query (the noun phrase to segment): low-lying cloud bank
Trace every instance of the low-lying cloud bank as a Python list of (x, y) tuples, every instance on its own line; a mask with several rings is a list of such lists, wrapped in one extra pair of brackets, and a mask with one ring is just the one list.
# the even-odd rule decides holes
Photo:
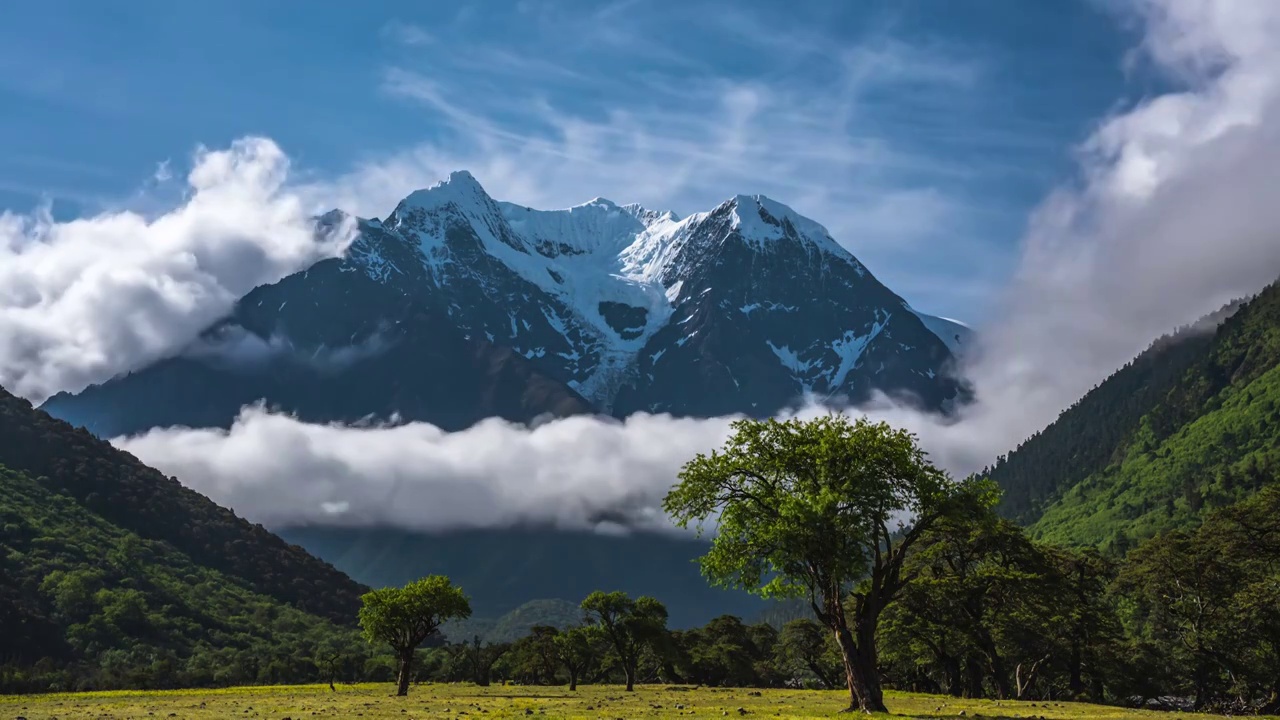
[[(980, 331), (982, 350), (965, 371), (976, 387), (978, 401), (950, 424), (882, 401), (861, 411), (917, 432), (936, 462), (958, 475), (979, 469), (1051, 421), (1057, 413), (1163, 333), (1267, 284), (1280, 273), (1280, 42), (1280, 3), (1214, 3), (1197, 0), (1137, 0), (1132, 7), (1148, 31), (1137, 56), (1184, 89), (1148, 99), (1105, 120), (1080, 149), (1080, 181), (1048, 197), (1029, 224), (1017, 272), (995, 316)], [(424, 424), (349, 427), (305, 424), (260, 408), (248, 408), (230, 430), (161, 429), (116, 443), (243, 515), (276, 526), (305, 522), (383, 524), (419, 529), (498, 526), (540, 521), (567, 527), (666, 527), (658, 506), (682, 463), (724, 441), (731, 418), (695, 420), (641, 415), (619, 422), (577, 417), (526, 428), (492, 420), (452, 435)], [(190, 180), (195, 193), (184, 209), (163, 224), (126, 215), (33, 231), (7, 215), (0, 222), (0, 330), (18, 338), (0, 353), (0, 380), (28, 396), (101, 378), (111, 357), (136, 366), (175, 338), (187, 338), (241, 291), (318, 252), (299, 232), (301, 212), (282, 187), (283, 157), (261, 144), (203, 156)], [(42, 233), (70, 235), (91, 230), (105, 237), (103, 253), (137, 254), (120, 239), (143, 231), (150, 239), (138, 262), (123, 266), (95, 257), (72, 263), (56, 241), (47, 249), (21, 247)], [(210, 228), (221, 228), (241, 243), (214, 243)], [(221, 201), (238, 210), (228, 221)]]
[(183, 483), (264, 524), (279, 526), (303, 523), (355, 525), (374, 524), (429, 530), (508, 526), (529, 521), (567, 528), (608, 530), (619, 526), (666, 530), (671, 527), (656, 506), (684, 462), (724, 441), (732, 418), (678, 419), (663, 415), (636, 415), (622, 421), (577, 416), (530, 427), (490, 418), (463, 432), (448, 433), (428, 424), (354, 426), (310, 424), (257, 407), (244, 408), (231, 430), (170, 428), (115, 441), (118, 446), (182, 479)]
[(74, 392), (178, 351), (255, 286), (275, 281), (323, 258), (340, 254), (353, 237), (354, 227), (344, 225), (318, 238), (308, 206), (288, 185), (289, 159), (273, 141), (246, 137), (225, 150), (198, 150), (188, 177), (186, 201), (172, 211), (151, 218), (132, 211), (109, 212), (68, 222), (55, 221), (47, 209), (28, 215), (0, 212), (0, 385), (37, 402), (62, 389)]

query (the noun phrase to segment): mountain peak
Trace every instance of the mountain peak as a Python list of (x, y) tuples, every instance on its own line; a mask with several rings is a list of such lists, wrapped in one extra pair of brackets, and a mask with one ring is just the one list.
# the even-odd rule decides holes
[(721, 204), (716, 210), (729, 212), (734, 227), (745, 241), (755, 244), (767, 243), (783, 239), (789, 235), (787, 225), (805, 241), (850, 262), (858, 263), (850, 252), (834, 240), (826, 228), (819, 223), (801, 214), (790, 207), (761, 194), (750, 195), (738, 194)]
[(452, 171), (448, 178), (440, 181), (430, 187), (411, 192), (400, 204), (396, 211), (406, 208), (434, 209), (452, 202), (461, 206), (490, 204), (492, 200), (474, 176), (466, 170)]
[(480, 185), (473, 175), (468, 170), (459, 170), (451, 172), (448, 179), (437, 183), (437, 186), (451, 184), (472, 185), (480, 189)]

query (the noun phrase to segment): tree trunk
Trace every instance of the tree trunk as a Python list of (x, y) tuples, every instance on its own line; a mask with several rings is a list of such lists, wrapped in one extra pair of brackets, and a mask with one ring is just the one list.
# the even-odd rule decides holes
[(1004, 658), (1000, 654), (993, 640), (986, 638), (980, 645), (987, 657), (993, 682), (995, 686), (998, 699), (1011, 699), (1013, 695), (1010, 682), (1010, 674), (1006, 666)]
[(888, 712), (883, 700), (883, 692), (878, 665), (878, 654), (875, 637), (878, 617), (873, 616), (862, 619), (859, 626), (859, 638), (856, 656), (862, 677), (862, 681), (867, 693), (863, 711), (884, 713)]
[(1003, 659), (998, 657), (992, 659), (992, 672), (993, 680), (996, 686), (998, 700), (1011, 699), (1013, 695), (1010, 682), (1009, 674), (1004, 665)]
[(410, 682), (410, 677), (413, 655), (411, 651), (409, 654), (401, 655), (400, 659), (399, 668), (397, 696), (407, 696)]
[(626, 691), (630, 692), (634, 691), (635, 678), (636, 674), (636, 668), (634, 664), (626, 663), (624, 666), (624, 671), (626, 679)]
[(837, 689), (837, 684), (836, 679), (819, 666), (816, 662), (810, 660), (805, 662), (809, 669), (822, 684), (825, 689)]
[(1039, 670), (1043, 662), (1050, 660), (1048, 655), (1032, 663), (1024, 678), (1022, 671), (1022, 663), (1018, 664), (1015, 669), (1015, 680), (1016, 698), (1020, 700), (1024, 699), (1024, 696), (1034, 683)]
[(1193, 681), (1195, 689), (1195, 696), (1193, 709), (1196, 711), (1202, 711), (1209, 700), (1208, 681), (1208, 672), (1206, 668), (1206, 662), (1202, 659), (1198, 659), (1195, 666), (1193, 676)]
[(865, 713), (886, 712), (873, 653), (870, 658), (867, 653), (856, 645), (851, 634), (845, 626), (835, 629), (837, 642), (840, 649), (850, 695), (850, 705), (847, 711), (860, 711)]
[(1079, 640), (1073, 640), (1072, 645), (1069, 662), (1070, 669), (1069, 674), (1068, 686), (1073, 700), (1083, 696), (1085, 692), (1085, 688), (1082, 676), (1082, 654)]
[(1100, 677), (1093, 675), (1092, 677), (1091, 690), (1091, 699), (1094, 704), (1102, 704), (1105, 698), (1104, 685)]
[(570, 667), (569, 672), (569, 691), (576, 691), (577, 688), (578, 674), (576, 670)]
[(845, 671), (847, 688), (850, 694), (850, 704), (848, 712), (861, 707), (861, 699), (864, 694), (861, 687), (854, 668), (853, 653), (857, 651), (853, 646), (853, 641), (847, 630), (837, 628), (835, 632), (838, 646), (841, 652), (842, 663)]
[(966, 660), (965, 667), (967, 681), (966, 684), (966, 697), (975, 699), (984, 697), (983, 685), (984, 675), (980, 664), (975, 658), (971, 657)]
[(958, 658), (948, 657), (943, 661), (944, 673), (947, 685), (947, 694), (954, 697), (962, 697), (964, 693), (962, 680), (960, 663)]

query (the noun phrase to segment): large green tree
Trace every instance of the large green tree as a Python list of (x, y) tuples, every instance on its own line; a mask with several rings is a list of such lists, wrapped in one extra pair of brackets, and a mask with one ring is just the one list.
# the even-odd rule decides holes
[(581, 607), (589, 621), (594, 623), (611, 643), (625, 675), (627, 692), (634, 690), (638, 663), (644, 650), (655, 644), (666, 632), (667, 609), (654, 598), (643, 596), (633, 599), (621, 591), (609, 592), (596, 591), (583, 600)]
[(363, 605), (359, 612), (359, 621), (369, 642), (389, 645), (396, 655), (399, 665), (397, 695), (407, 695), (414, 655), (418, 647), (432, 635), (448, 620), (468, 618), (471, 614), (470, 603), (463, 591), (444, 576), (432, 575), (399, 588), (385, 588), (372, 591), (363, 596)]
[(877, 665), (876, 631), (881, 614), (912, 576), (903, 573), (903, 560), (922, 533), (959, 506), (962, 498), (990, 504), (994, 499), (976, 491), (986, 483), (956, 483), (929, 462), (912, 434), (883, 424), (831, 414), (808, 421), (742, 420), (733, 423), (734, 433), (722, 450), (698, 456), (683, 467), (678, 483), (666, 496), (663, 507), (682, 528), (694, 523), (701, 533), (708, 519), (715, 519), (718, 528), (711, 549), (701, 560), (703, 572), (715, 585), (743, 588), (767, 597), (803, 597), (839, 643), (853, 710), (886, 712)]

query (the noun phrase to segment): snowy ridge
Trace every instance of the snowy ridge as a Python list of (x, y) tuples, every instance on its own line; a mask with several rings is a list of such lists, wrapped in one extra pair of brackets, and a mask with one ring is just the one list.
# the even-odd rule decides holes
[(862, 272), (861, 265), (856, 258), (832, 238), (824, 226), (799, 214), (789, 207), (762, 195), (738, 195), (726, 203), (731, 209), (734, 225), (744, 241), (762, 247), (765, 243), (778, 241), (791, 236), (802, 239), (816, 248), (852, 264)]
[[(362, 236), (347, 253), (344, 270), (359, 270), (381, 284), (403, 284), (403, 294), (428, 293), (466, 333), (480, 335), (548, 365), (548, 370), (607, 412), (618, 392), (641, 376), (652, 378), (660, 360), (665, 366), (714, 319), (711, 307), (731, 308), (731, 314), (766, 330), (779, 320), (795, 327), (815, 299), (809, 283), (787, 279), (798, 257), (847, 303), (857, 299), (859, 283), (902, 304), (908, 311), (893, 321), (916, 317), (954, 352), (959, 347), (953, 323), (916, 312), (873, 279), (862, 264), (820, 224), (763, 195), (737, 195), (712, 210), (682, 218), (669, 211), (655, 211), (636, 204), (620, 205), (602, 198), (561, 210), (541, 210), (493, 200), (470, 173), (462, 171), (431, 187), (410, 193), (384, 221), (361, 221)], [(758, 342), (805, 391), (839, 392), (878, 337), (892, 335), (893, 304), (857, 310), (842, 328), (839, 324), (801, 338), (763, 337)], [(740, 265), (747, 276), (717, 277), (725, 263)], [(779, 278), (754, 277), (771, 265)], [(736, 388), (740, 380), (726, 365), (725, 370)], [(820, 321), (841, 323), (836, 315)], [(697, 354), (683, 361), (696, 364)]]

